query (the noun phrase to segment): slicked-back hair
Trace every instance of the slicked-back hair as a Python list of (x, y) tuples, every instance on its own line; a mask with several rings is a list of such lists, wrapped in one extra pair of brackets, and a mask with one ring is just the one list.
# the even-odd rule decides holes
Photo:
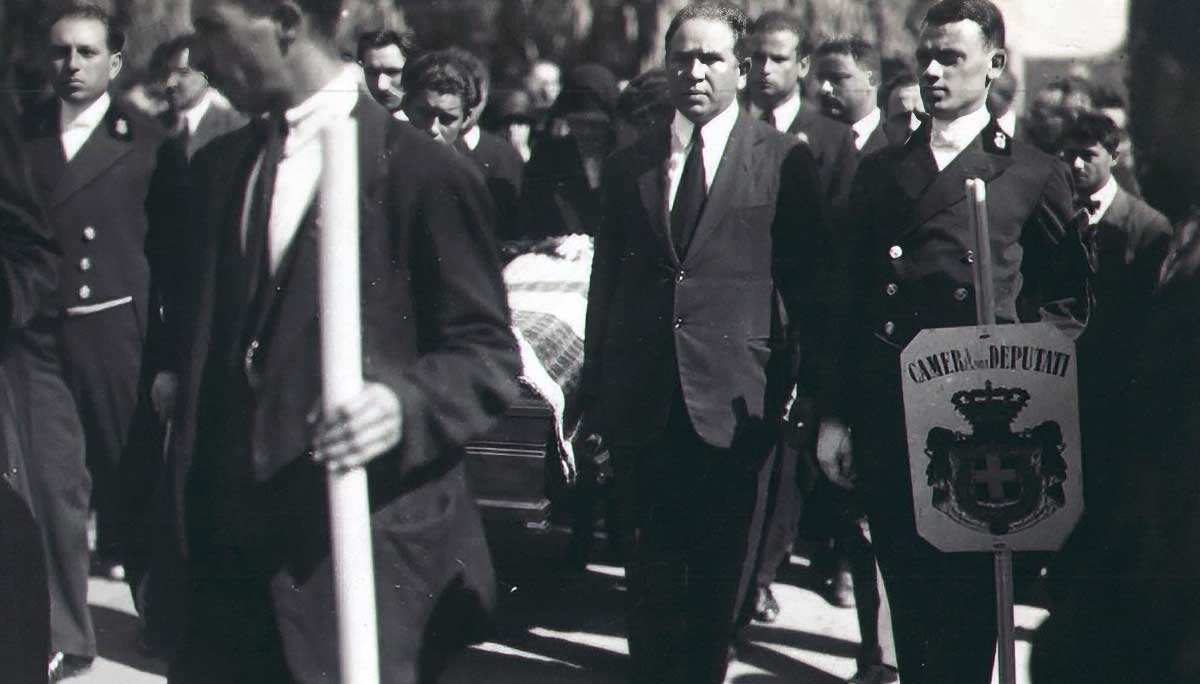
[(171, 39), (160, 44), (153, 50), (148, 63), (148, 70), (151, 75), (158, 76), (165, 74), (168, 70), (168, 64), (175, 56), (194, 47), (196, 38), (190, 34), (185, 34)]
[(931, 26), (937, 26), (964, 21), (971, 21), (980, 26), (986, 45), (991, 48), (1004, 49), (1006, 44), (1005, 26), (1003, 16), (998, 7), (989, 0), (942, 0), (926, 11), (925, 24)]
[(1062, 135), (1062, 142), (1074, 142), (1083, 143), (1090, 146), (1099, 142), (1111, 155), (1116, 156), (1122, 139), (1121, 131), (1110, 117), (1098, 112), (1081, 112), (1067, 128)]
[(406, 61), (415, 57), (416, 49), (415, 36), (410, 31), (380, 30), (371, 30), (360, 34), (357, 40), (356, 58), (361, 62), (368, 51), (384, 48), (394, 44), (399, 49)]
[(485, 92), (490, 92), (490, 75), (486, 64), (475, 54), (464, 48), (455, 46), (445, 49), (463, 64), (470, 72), (476, 82), (476, 86), (479, 90), (481, 99)]
[(702, 1), (687, 5), (674, 16), (667, 29), (664, 41), (664, 50), (669, 51), (672, 39), (680, 26), (692, 19), (701, 19), (715, 21), (725, 24), (733, 34), (735, 55), (740, 59), (744, 56), (744, 41), (749, 25), (749, 18), (741, 8), (724, 2), (709, 0)]
[(50, 20), (47, 24), (47, 30), (64, 19), (72, 19), (95, 20), (102, 24), (106, 31), (106, 44), (110, 53), (118, 53), (123, 50), (125, 42), (125, 34), (116, 24), (116, 20), (112, 13), (102, 6), (91, 2), (69, 2), (58, 6), (50, 15)]
[(470, 67), (450, 50), (438, 50), (422, 54), (410, 64), (406, 64), (401, 80), (402, 89), (408, 94), (415, 94), (423, 91), (454, 95), (461, 97), (464, 112), (468, 112), (478, 106), (481, 100), (480, 91)]
[(798, 15), (780, 10), (772, 10), (763, 13), (754, 21), (750, 29), (751, 34), (757, 36), (775, 32), (789, 32), (797, 37), (797, 58), (809, 57), (813, 51), (813, 40), (807, 27), (802, 19)]
[[(343, 0), (292, 0), (308, 17), (316, 32), (323, 37), (331, 39), (335, 36), (343, 5)], [(271, 14), (283, 0), (240, 0), (244, 5), (256, 8), (260, 13)]]
[(838, 36), (825, 41), (816, 49), (815, 56), (819, 57), (831, 54), (839, 54), (851, 57), (861, 69), (873, 72), (877, 81), (881, 78), (881, 60), (879, 52), (873, 43), (859, 35)]

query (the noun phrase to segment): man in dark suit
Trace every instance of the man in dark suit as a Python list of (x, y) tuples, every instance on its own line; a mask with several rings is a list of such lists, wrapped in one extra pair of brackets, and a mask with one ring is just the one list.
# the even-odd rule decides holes
[(803, 100), (803, 80), (808, 74), (813, 47), (807, 28), (797, 16), (779, 11), (764, 12), (754, 23), (748, 41), (752, 66), (747, 89), (751, 114), (808, 144), (817, 162), (825, 198), (837, 209), (845, 205), (853, 176), (856, 154), (853, 131), (846, 125), (823, 115), (818, 108)]
[(854, 428), (853, 458), (847, 428), (827, 420), (818, 438), (817, 459), (830, 480), (862, 489), (874, 545), (891, 604), (901, 680), (908, 684), (980, 684), (990, 681), (995, 643), (993, 564), (988, 554), (944, 554), (922, 539), (915, 529), (898, 355), (922, 329), (976, 324), (972, 236), (969, 229), (963, 181), (978, 177), (987, 183), (998, 323), (1047, 320), (1072, 337), (1080, 332), (1087, 315), (1087, 261), (1077, 235), (1070, 230), (1071, 194), (1069, 173), (1063, 163), (1007, 136), (984, 109), (988, 88), (1006, 65), (1004, 22), (999, 10), (988, 0), (942, 0), (927, 12), (917, 51), (923, 100), (932, 117), (903, 146), (887, 148), (861, 162), (851, 198), (850, 253), (853, 294), (847, 331), (850, 374), (840, 406)]
[(157, 47), (151, 56), (149, 69), (169, 106), (162, 118), (168, 133), (184, 151), (189, 161), (197, 151), (217, 137), (241, 127), (247, 123), (246, 117), (232, 108), (224, 98), (210, 87), (205, 75), (193, 66), (194, 38), (187, 34), (166, 42)]
[(48, 470), (33, 475), (47, 486), (42, 523), (59, 531), (48, 535), (52, 584), (72, 587), (54, 595), (55, 649), (86, 659), (96, 653), (86, 602), (87, 548), (84, 535), (87, 513), (87, 478), (73, 476), (75, 414), (82, 423), (87, 461), (94, 484), (91, 503), (97, 512), (96, 567), (116, 579), (124, 575), (119, 563), (128, 520), (121, 491), (121, 461), (135, 404), (149, 305), (150, 278), (174, 272), (171, 263), (176, 219), (187, 201), (182, 157), (112, 104), (106, 89), (121, 67), (123, 37), (104, 10), (92, 5), (77, 5), (56, 16), (48, 35), (55, 99), (29, 111), (25, 131), (36, 188), (63, 253), (60, 272), (57, 334), (65, 378), (73, 396), (39, 403), (40, 422), (63, 426), (54, 437), (44, 436), (38, 457)]
[[(187, 628), (171, 666), (171, 682), (323, 682), (335, 679), (339, 664), (324, 470), (365, 465), (370, 477), (382, 682), (434, 681), (451, 647), (461, 645), (470, 608), (491, 603), (492, 569), (477, 508), (465, 485), (461, 446), (493, 423), (514, 396), (519, 363), (490, 229), (491, 205), (478, 174), (447, 147), (395, 119), (357, 87), (356, 67), (342, 64), (332, 39), (340, 13), (337, 2), (283, 0), (266, 7), (251, 0), (199, 0), (191, 5), (198, 39), (220, 58), (207, 67), (214, 83), (243, 111), (264, 115), (262, 124), (220, 139), (198, 155), (192, 165), (202, 205), (196, 216), (203, 239), (187, 272), (191, 280), (174, 445), (171, 461), (175, 518), (189, 558), (191, 601)], [(323, 127), (353, 118), (358, 132), (364, 389), (329, 418), (306, 419), (320, 403), (321, 376), (317, 290), (317, 192)]]
[(878, 101), (881, 69), (879, 53), (873, 44), (860, 36), (851, 36), (825, 41), (815, 51), (815, 77), (819, 85), (822, 111), (829, 117), (850, 125), (854, 135), (854, 143), (860, 159), (887, 146), (888, 141), (882, 126), (882, 115)]
[(1141, 349), (1154, 288), (1173, 233), (1169, 222), (1162, 214), (1120, 187), (1114, 175), (1122, 134), (1113, 121), (1101, 113), (1084, 112), (1063, 132), (1061, 157), (1072, 167), (1078, 209), (1075, 224), (1088, 254), (1095, 308), (1078, 346), (1081, 426), (1085, 457), (1085, 497), (1099, 506), (1112, 499), (1113, 489), (1125, 483), (1112, 481), (1109, 463), (1115, 458), (1124, 460), (1128, 454), (1111, 452), (1109, 446), (1118, 443), (1118, 433), (1126, 431), (1122, 399), (1126, 398), (1137, 352)]
[(612, 446), (621, 503), (634, 527), (626, 574), (629, 580), (628, 633), (634, 682), (723, 682), (737, 613), (750, 585), (778, 426), (793, 383), (789, 339), (805, 352), (800, 377), (805, 390), (821, 398), (834, 382), (829, 350), (836, 268), (820, 268), (834, 258), (815, 164), (810, 150), (739, 109), (735, 96), (751, 67), (740, 46), (748, 21), (740, 9), (720, 3), (699, 3), (680, 10), (666, 32), (666, 62), (674, 119), (611, 157), (604, 175), (605, 220), (597, 236), (588, 308), (582, 385), (585, 419)]
[[(30, 349), (30, 327), (54, 305), (58, 267), (54, 238), (37, 203), (16, 121), (6, 105), (0, 105), (0, 279), (6, 296), (0, 315), (4, 330), (0, 340), (5, 360), (0, 369), (0, 522), (0, 594), (6, 598), (0, 605), (0, 670), (9, 682), (45, 682), (50, 644), (50, 604), (43, 539), (33, 513), (29, 476), (31, 446), (35, 433), (52, 427), (30, 422), (32, 397), (20, 361)], [(83, 471), (81, 457), (77, 469)]]
[(496, 236), (499, 241), (513, 240), (519, 237), (520, 228), (517, 224), (517, 208), (522, 186), (524, 162), (512, 144), (496, 135), (483, 130), (479, 125), (480, 118), (488, 104), (490, 92), (490, 77), (486, 66), (478, 57), (460, 48), (451, 48), (452, 53), (457, 55), (461, 61), (469, 67), (480, 95), (480, 101), (470, 112), (465, 123), (464, 130), (453, 146), (477, 167), (483, 175), (496, 210)]

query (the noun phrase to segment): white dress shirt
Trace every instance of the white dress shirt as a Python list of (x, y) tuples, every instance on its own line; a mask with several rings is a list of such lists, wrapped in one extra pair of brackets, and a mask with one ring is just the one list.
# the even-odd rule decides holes
[(1090, 196), (1090, 200), (1099, 203), (1098, 209), (1088, 212), (1088, 225), (1097, 225), (1110, 208), (1116, 196), (1118, 189), (1118, 185), (1115, 179), (1110, 176), (1109, 180), (1098, 190)]
[[(802, 106), (802, 101), (797, 90), (788, 98), (783, 102), (778, 105), (772, 110), (774, 127), (781, 132), (786, 133), (800, 111)], [(763, 110), (754, 105), (751, 109), (751, 114), (756, 118), (761, 119)]]
[[(732, 130), (737, 120), (739, 108), (735, 101), (701, 128), (700, 134), (703, 144), (702, 154), (704, 165), (705, 188), (711, 188)], [(668, 159), (667, 176), (669, 189), (667, 211), (669, 217), (681, 179), (684, 165), (690, 149), (694, 126), (692, 122), (677, 111), (671, 126), (670, 155)]]
[(197, 129), (203, 118), (213, 104), (212, 91), (208, 89), (197, 104), (183, 114), (188, 130), (189, 135), (195, 135)]
[(96, 128), (103, 120), (107, 113), (111, 103), (111, 99), (108, 93), (104, 93), (92, 103), (81, 109), (77, 108), (66, 102), (61, 102), (60, 119), (61, 142), (67, 161), (71, 161)]
[(481, 129), (476, 125), (463, 134), (461, 139), (469, 150), (474, 151), (479, 144), (481, 137)]
[(1017, 119), (1015, 110), (1011, 108), (998, 118), (997, 116), (997, 123), (1001, 130), (1005, 132), (1010, 137), (1015, 136)]
[(939, 171), (949, 165), (963, 150), (967, 148), (989, 123), (991, 118), (985, 106), (982, 105), (975, 111), (950, 121), (933, 118), (930, 147)]
[[(323, 164), (320, 131), (331, 122), (350, 117), (359, 97), (355, 66), (347, 66), (321, 89), (299, 104), (284, 113), (288, 131), (273, 190), (267, 240), (270, 270), (274, 273), (314, 199)], [(241, 231), (243, 250), (245, 249), (250, 210), (253, 200), (253, 189), (262, 166), (261, 152), (249, 179), (243, 207)]]
[(851, 126), (854, 132), (856, 148), (861, 151), (874, 131), (881, 124), (881, 110), (876, 106), (871, 112), (856, 122)]

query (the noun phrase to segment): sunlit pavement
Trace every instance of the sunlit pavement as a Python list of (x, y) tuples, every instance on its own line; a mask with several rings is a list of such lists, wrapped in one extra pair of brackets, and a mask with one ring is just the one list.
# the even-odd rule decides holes
[[(443, 679), (448, 684), (559, 684), (604, 684), (624, 682), (627, 655), (622, 614), (624, 573), (602, 554), (582, 573), (551, 572), (559, 546), (552, 545), (549, 554), (513, 550), (514, 559), (499, 559), (506, 573), (500, 622), (492, 639), (463, 653)], [(835, 684), (853, 675), (858, 634), (854, 610), (833, 608), (815, 593), (801, 588), (807, 571), (803, 560), (796, 556), (774, 589), (783, 609), (777, 624), (752, 626), (750, 632), (751, 645), (741, 648), (726, 681), (739, 684)], [(137, 624), (128, 590), (124, 584), (94, 578), (88, 586), (101, 655), (89, 673), (69, 681), (85, 684), (159, 684), (165, 681), (165, 664), (138, 655)], [(1029, 635), (1048, 614), (1038, 607), (1016, 607), (1018, 682), (1028, 682)]]

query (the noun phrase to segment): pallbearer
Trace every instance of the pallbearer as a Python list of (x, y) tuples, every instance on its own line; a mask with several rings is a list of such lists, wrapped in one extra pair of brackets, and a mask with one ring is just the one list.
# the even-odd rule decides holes
[[(239, 108), (256, 116), (257, 123), (214, 142), (193, 160), (201, 202), (195, 230), (206, 237), (188, 270), (190, 301), (171, 467), (180, 540), (190, 554), (190, 617), (169, 677), (172, 682), (338, 682), (339, 656), (325, 484), (325, 469), (366, 465), (371, 489), (371, 536), (377, 592), (380, 682), (405, 684), (435, 677), (451, 647), (460, 644), (472, 609), (490, 603), (493, 576), (477, 512), (463, 480), (460, 446), (497, 417), (514, 394), (518, 360), (491, 238), (491, 205), (481, 181), (451, 150), (395, 120), (357, 86), (355, 67), (341, 63), (332, 39), (341, 10), (337, 3), (308, 0), (199, 0), (192, 5), (198, 39), (212, 58), (205, 71)], [(328, 129), (350, 120), (357, 131), (363, 389), (320, 419), (323, 400), (318, 307), (318, 230), (323, 230), (317, 198)]]
[(1008, 137), (984, 108), (989, 87), (1006, 66), (1004, 21), (990, 0), (942, 0), (928, 11), (918, 44), (917, 57), (922, 98), (931, 117), (905, 144), (867, 157), (859, 168), (850, 204), (853, 214), (849, 232), (854, 293), (848, 330), (851, 378), (840, 406), (854, 430), (853, 454), (846, 429), (828, 422), (819, 437), (818, 456), (824, 470), (834, 481), (855, 478), (865, 494), (873, 540), (892, 606), (901, 680), (907, 684), (985, 684), (991, 677), (996, 633), (992, 559), (988, 554), (943, 554), (920, 538), (915, 530), (901, 389), (900, 351), (923, 329), (972, 325), (977, 321), (972, 264), (976, 257), (964, 189), (967, 178), (981, 178), (987, 185), (996, 317), (999, 323), (1045, 320), (1074, 337), (1087, 317), (1086, 259), (1077, 235), (1067, 228), (1073, 205), (1068, 170), (1062, 163)]

